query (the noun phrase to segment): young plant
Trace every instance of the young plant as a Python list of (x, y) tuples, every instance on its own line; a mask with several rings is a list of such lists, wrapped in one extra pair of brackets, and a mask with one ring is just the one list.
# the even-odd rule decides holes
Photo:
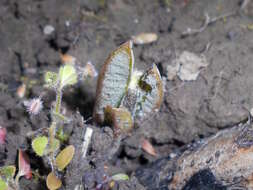
[(56, 189), (60, 188), (61, 184), (61, 180), (57, 176), (57, 171), (61, 171), (69, 164), (73, 157), (75, 150), (74, 146), (70, 145), (64, 149), (57, 155), (58, 150), (60, 146), (60, 141), (56, 137), (57, 133), (57, 129), (59, 125), (65, 122), (69, 122), (69, 119), (61, 113), (61, 109), (62, 95), (64, 89), (68, 86), (76, 84), (78, 79), (78, 75), (74, 66), (70, 64), (66, 64), (60, 68), (58, 73), (52, 72), (47, 72), (45, 75), (45, 80), (46, 86), (54, 90), (56, 94), (56, 100), (51, 112), (52, 121), (49, 128), (48, 132), (48, 136), (38, 136), (32, 140), (32, 147), (35, 153), (40, 157), (45, 156), (50, 159), (49, 160), (52, 172), (47, 176), (47, 185), (50, 190)]
[[(48, 159), (51, 167), (51, 171), (46, 180), (47, 187), (51, 190), (57, 189), (61, 187), (62, 183), (58, 176), (58, 172), (63, 171), (73, 158), (75, 150), (74, 146), (70, 145), (58, 153), (60, 146), (60, 142), (66, 140), (66, 136), (63, 132), (62, 127), (61, 128), (62, 123), (69, 123), (70, 119), (65, 116), (61, 111), (62, 95), (64, 89), (69, 86), (76, 84), (79, 79), (83, 80), (87, 78), (92, 78), (96, 76), (96, 71), (93, 65), (89, 61), (84, 68), (75, 63), (76, 61), (73, 56), (66, 55), (62, 55), (62, 61), (65, 63), (60, 68), (58, 73), (54, 72), (46, 72), (44, 78), (45, 82), (45, 86), (49, 88), (54, 90), (56, 95), (56, 99), (54, 104), (50, 112), (52, 119), (49, 129), (47, 131), (49, 135), (40, 135), (35, 137), (32, 141), (32, 148), (37, 155), (41, 157), (44, 156)], [(33, 115), (37, 115), (43, 107), (41, 97), (24, 102), (28, 112)]]
[(103, 66), (99, 75), (96, 96), (96, 100), (94, 110), (94, 119), (99, 123), (108, 122), (113, 125), (115, 133), (129, 133), (132, 129), (134, 124), (137, 123), (137, 124), (146, 119), (153, 113), (159, 111), (163, 98), (163, 86), (161, 77), (157, 67), (154, 63), (151, 68), (144, 72), (134, 70), (134, 57), (132, 47), (132, 41), (129, 41), (123, 44), (110, 54)]

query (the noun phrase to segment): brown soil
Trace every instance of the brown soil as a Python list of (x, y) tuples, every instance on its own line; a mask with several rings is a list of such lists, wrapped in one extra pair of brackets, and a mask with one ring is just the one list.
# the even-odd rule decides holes
[[(157, 64), (164, 79), (166, 90), (161, 110), (138, 128), (134, 130), (130, 136), (124, 139), (116, 155), (109, 162), (106, 156), (112, 142), (112, 130), (108, 127), (95, 126), (90, 120), (88, 124), (95, 130), (87, 160), (78, 160), (78, 153), (66, 173), (64, 183), (65, 189), (72, 189), (75, 184), (81, 181), (90, 189), (94, 181), (100, 182), (104, 174), (109, 176), (115, 173), (126, 173), (130, 175), (138, 168), (144, 167), (154, 161), (181, 150), (184, 145), (211, 135), (222, 129), (230, 127), (248, 120), (249, 111), (253, 106), (253, 34), (252, 29), (253, 13), (251, 8), (240, 10), (240, 0), (176, 0), (78, 0), (72, 1), (54, 0), (0, 0), (0, 126), (7, 128), (7, 140), (5, 145), (0, 146), (0, 166), (17, 163), (17, 150), (21, 148), (26, 150), (30, 158), (32, 169), (38, 169), (41, 176), (46, 176), (51, 168), (45, 160), (38, 157), (31, 151), (30, 140), (26, 138), (28, 132), (49, 126), (50, 118), (49, 112), (55, 94), (43, 88), (43, 73), (48, 70), (57, 71), (60, 65), (60, 52), (69, 54), (77, 58), (83, 65), (90, 60), (99, 71), (110, 52), (133, 36), (142, 32), (155, 32), (158, 36), (158, 40), (151, 44), (134, 46), (135, 66), (143, 70), (150, 67), (152, 63)], [(64, 92), (63, 103), (68, 115), (72, 115), (74, 122), (65, 128), (71, 135), (68, 143), (79, 147), (87, 124), (81, 126), (80, 121), (81, 116), (85, 119), (91, 117), (95, 98), (96, 80), (89, 80), (72, 87)], [(166, 80), (167, 74), (166, 69), (183, 50), (192, 52), (198, 55), (203, 54), (207, 59), (209, 65), (201, 71), (196, 81), (184, 82), (177, 78), (170, 80)], [(47, 94), (43, 96), (44, 108), (40, 115), (31, 117), (24, 108), (23, 101), (40, 95), (43, 90)], [(182, 38), (181, 34), (188, 28), (200, 28), (204, 22), (206, 12), (211, 18), (237, 11), (234, 15), (217, 21), (209, 25), (203, 32)], [(117, 184), (114, 189), (149, 189), (132, 176), (130, 181)], [(24, 190), (46, 189), (45, 181), (26, 180), (22, 177), (21, 186)], [(158, 153), (158, 157), (153, 157), (142, 151), (140, 147), (140, 139), (144, 137), (149, 139)], [(24, 81), (30, 84), (24, 98), (17, 97), (16, 92), (17, 88)], [(49, 35), (45, 35), (43, 31), (46, 25), (52, 25), (55, 30)], [(108, 172), (102, 170), (104, 163), (110, 167)], [(78, 109), (81, 115), (75, 113)]]

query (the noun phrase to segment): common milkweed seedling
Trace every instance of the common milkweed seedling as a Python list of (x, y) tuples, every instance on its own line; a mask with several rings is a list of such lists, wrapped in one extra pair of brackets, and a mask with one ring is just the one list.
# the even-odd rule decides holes
[(99, 75), (96, 93), (96, 100), (94, 110), (94, 118), (98, 123), (109, 122), (114, 126), (114, 133), (129, 133), (132, 129), (135, 123), (139, 123), (146, 119), (153, 113), (158, 111), (161, 105), (163, 98), (163, 86), (161, 77), (157, 67), (154, 63), (151, 68), (144, 72), (134, 69), (134, 56), (132, 48), (132, 42), (131, 40), (119, 46), (119, 47), (109, 55), (102, 68)]
[(159, 70), (154, 63), (151, 68), (143, 72), (136, 69), (134, 69), (134, 65), (133, 42), (130, 40), (120, 46), (109, 55), (104, 64), (99, 74), (96, 92), (96, 98), (93, 117), (98, 124), (106, 123), (112, 125), (113, 127), (115, 138), (111, 149), (108, 153), (108, 158), (111, 159), (113, 155), (117, 152), (120, 146), (122, 138), (130, 134), (135, 125), (139, 125), (152, 114), (158, 112), (162, 103), (163, 97), (163, 85)]

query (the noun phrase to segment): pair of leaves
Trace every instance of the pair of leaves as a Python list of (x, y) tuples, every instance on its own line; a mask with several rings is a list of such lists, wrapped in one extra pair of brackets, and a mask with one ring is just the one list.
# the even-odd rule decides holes
[[(75, 149), (73, 145), (69, 145), (58, 154), (55, 161), (56, 161), (56, 165), (59, 171), (61, 171), (69, 164), (72, 159), (74, 155)], [(40, 137), (36, 137), (32, 142), (32, 147), (36, 154), (40, 156), (42, 156), (47, 152), (48, 138), (44, 136), (38, 136)], [(55, 139), (55, 142), (53, 146), (53, 150), (58, 149), (59, 147), (59, 140)]]
[[(55, 142), (53, 146), (51, 148), (53, 149), (47, 149), (48, 142), (48, 138), (44, 136), (42, 136), (34, 139), (32, 143), (32, 147), (36, 154), (40, 156), (42, 156), (46, 154), (50, 151), (54, 151), (58, 149), (60, 145), (60, 144), (59, 140), (55, 139)], [(73, 158), (75, 149), (74, 146), (70, 145), (64, 149), (58, 154), (56, 158), (55, 163), (59, 171), (61, 171), (69, 164), (72, 159)], [(62, 184), (61, 180), (57, 178), (53, 172), (51, 172), (47, 177), (47, 185), (50, 190), (54, 190), (60, 188)]]
[(54, 72), (48, 72), (45, 74), (45, 78), (46, 86), (52, 88), (56, 87), (58, 84), (60, 89), (68, 85), (72, 85), (76, 83), (77, 83), (77, 74), (75, 69), (73, 65), (67, 64), (63, 66), (60, 69), (58, 74)]
[[(51, 148), (53, 149), (47, 149), (48, 143), (48, 138), (44, 136), (38, 136), (40, 137), (36, 137), (32, 142), (32, 147), (36, 154), (40, 156), (42, 156), (48, 153), (50, 152), (48, 151), (54, 151), (59, 148), (60, 144), (59, 140), (55, 139), (55, 142), (53, 146)], [(69, 145), (58, 154), (55, 160), (55, 163), (58, 170), (60, 171), (64, 170), (67, 165), (69, 164), (72, 159), (74, 155), (75, 149), (73, 145)], [(61, 180), (52, 172), (47, 176), (47, 186), (50, 190), (54, 190), (60, 188), (62, 184)]]
[[(132, 123), (147, 118), (151, 114), (159, 109), (161, 105), (163, 97), (163, 86), (161, 77), (158, 69), (155, 64), (148, 70), (143, 73), (142, 72), (133, 70), (134, 64), (134, 57), (132, 49), (132, 41), (128, 41), (111, 53), (103, 66), (99, 75), (96, 95), (96, 99), (93, 116), (98, 123), (102, 123), (107, 119), (108, 107), (114, 108), (109, 111), (109, 119), (112, 121), (117, 121), (117, 123), (113, 122), (112, 125), (121, 126), (116, 128), (125, 128), (122, 123)], [(129, 128), (126, 132), (133, 127), (129, 124)], [(129, 117), (125, 116), (129, 115)]]

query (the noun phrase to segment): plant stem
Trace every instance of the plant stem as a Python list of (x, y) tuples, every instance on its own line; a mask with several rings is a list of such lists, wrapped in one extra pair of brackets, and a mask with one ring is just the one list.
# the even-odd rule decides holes
[[(55, 137), (57, 124), (57, 119), (51, 114), (53, 116), (51, 126), (50, 124), (49, 133), (49, 138), (50, 152), (50, 159), (51, 163), (52, 171), (54, 171), (55, 161), (54, 155), (55, 156), (53, 148), (54, 146)], [(53, 112), (57, 113), (55, 114), (60, 114), (61, 105), (62, 93), (61, 87), (59, 86), (56, 91), (56, 101), (55, 106)]]
[(15, 183), (14, 183), (15, 185), (15, 189), (18, 190), (19, 190), (19, 183), (20, 173), (18, 172), (15, 178)]

